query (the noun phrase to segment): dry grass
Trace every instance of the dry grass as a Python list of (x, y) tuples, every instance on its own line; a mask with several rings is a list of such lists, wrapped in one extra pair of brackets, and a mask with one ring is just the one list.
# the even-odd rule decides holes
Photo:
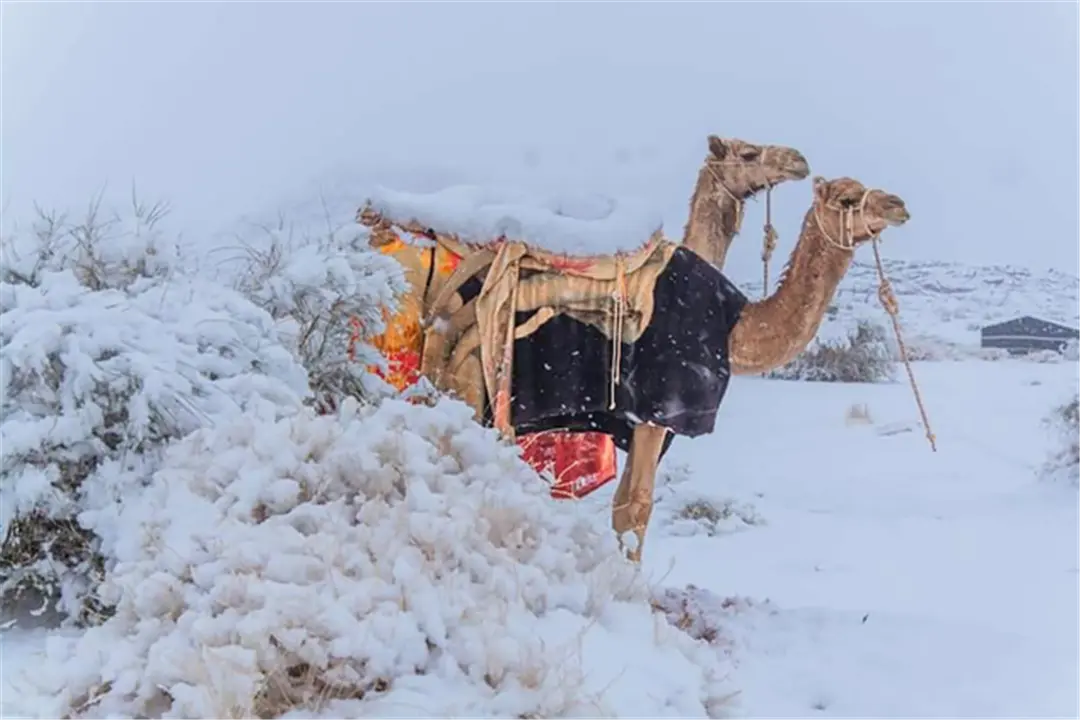
[(96, 537), (73, 520), (51, 518), (39, 511), (13, 518), (0, 546), (0, 586), (5, 607), (13, 607), (27, 601), (39, 606), (42, 612), (54, 603), (61, 593), (60, 583), (65, 574), (61, 572), (42, 572), (42, 568), (60, 567), (75, 571), (84, 579), (89, 589), (81, 599), (81, 604), (71, 619), (82, 625), (96, 624), (108, 617), (109, 608), (100, 601), (92, 590), (104, 578), (104, 560), (97, 551)]
[(713, 645), (725, 643), (720, 622), (725, 612), (739, 611), (742, 604), (737, 598), (717, 598), (707, 591), (690, 584), (683, 588), (665, 588), (655, 592), (650, 604), (654, 611), (663, 614), (670, 624), (694, 638)]

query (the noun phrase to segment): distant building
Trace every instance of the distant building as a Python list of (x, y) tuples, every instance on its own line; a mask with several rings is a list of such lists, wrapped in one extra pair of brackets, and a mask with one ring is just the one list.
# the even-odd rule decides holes
[(1080, 339), (1080, 330), (1030, 316), (1024, 316), (1008, 321), (983, 327), (981, 331), (981, 347), (986, 348), (998, 348), (1007, 350), (1011, 354), (1017, 355), (1046, 350), (1062, 352), (1070, 341)]

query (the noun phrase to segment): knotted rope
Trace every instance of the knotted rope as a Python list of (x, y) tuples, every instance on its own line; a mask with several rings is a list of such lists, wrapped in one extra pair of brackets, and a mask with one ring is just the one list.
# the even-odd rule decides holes
[(777, 247), (778, 234), (775, 229), (771, 221), (771, 195), (772, 187), (770, 184), (766, 189), (765, 218), (763, 230), (763, 242), (761, 258), (763, 262), (763, 297), (768, 297), (769, 273), (769, 263), (773, 254)]
[[(762, 250), (763, 272), (763, 297), (768, 295), (769, 262), (777, 247), (778, 234), (771, 220), (771, 192), (774, 187), (770, 184), (765, 185), (766, 199), (765, 218), (763, 228), (764, 233)], [(745, 214), (745, 198), (738, 197), (723, 181), (713, 166), (724, 166), (747, 167), (750, 163), (739, 161), (706, 161), (706, 167), (718, 187), (735, 204), (736, 214), (734, 230), (735, 235), (740, 231)], [(764, 147), (757, 165), (765, 166), (768, 149)]]
[(899, 319), (899, 303), (883, 265), (879, 245), (881, 240), (879, 232), (872, 232), (865, 218), (865, 206), (872, 190), (866, 189), (857, 207), (829, 208), (836, 210), (840, 216), (841, 223), (839, 240), (834, 239), (827, 231), (820, 217), (817, 206), (814, 211), (815, 223), (825, 239), (832, 245), (842, 250), (853, 251), (856, 243), (854, 235), (855, 217), (857, 213), (872, 244), (879, 283), (878, 290), (878, 299), (890, 318), (899, 351), (920, 415), (925, 432), (932, 451), (936, 452), (936, 437), (933, 433), (902, 335)]

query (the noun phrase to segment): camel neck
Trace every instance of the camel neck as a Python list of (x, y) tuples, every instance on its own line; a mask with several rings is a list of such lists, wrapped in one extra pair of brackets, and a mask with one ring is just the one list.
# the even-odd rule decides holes
[(684, 231), (684, 246), (717, 268), (722, 270), (728, 249), (740, 229), (744, 200), (739, 200), (720, 184), (722, 181), (709, 166), (705, 165), (699, 172), (698, 181), (691, 199), (688, 221)]
[(800, 237), (774, 293), (761, 301), (750, 303), (746, 306), (732, 336), (731, 356), (734, 373), (745, 374), (764, 372), (789, 362), (805, 349), (814, 338), (839, 285), (853, 260), (853, 252), (836, 246), (825, 237), (814, 218), (815, 205), (805, 216)]

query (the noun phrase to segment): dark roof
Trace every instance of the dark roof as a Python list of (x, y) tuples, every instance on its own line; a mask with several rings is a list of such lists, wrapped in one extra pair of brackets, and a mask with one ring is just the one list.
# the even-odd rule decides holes
[(1069, 338), (1080, 337), (1080, 330), (1055, 322), (1046, 320), (1029, 315), (982, 327), (982, 335), (1009, 334), (1034, 335), (1044, 335), (1052, 337), (1065, 337)]

